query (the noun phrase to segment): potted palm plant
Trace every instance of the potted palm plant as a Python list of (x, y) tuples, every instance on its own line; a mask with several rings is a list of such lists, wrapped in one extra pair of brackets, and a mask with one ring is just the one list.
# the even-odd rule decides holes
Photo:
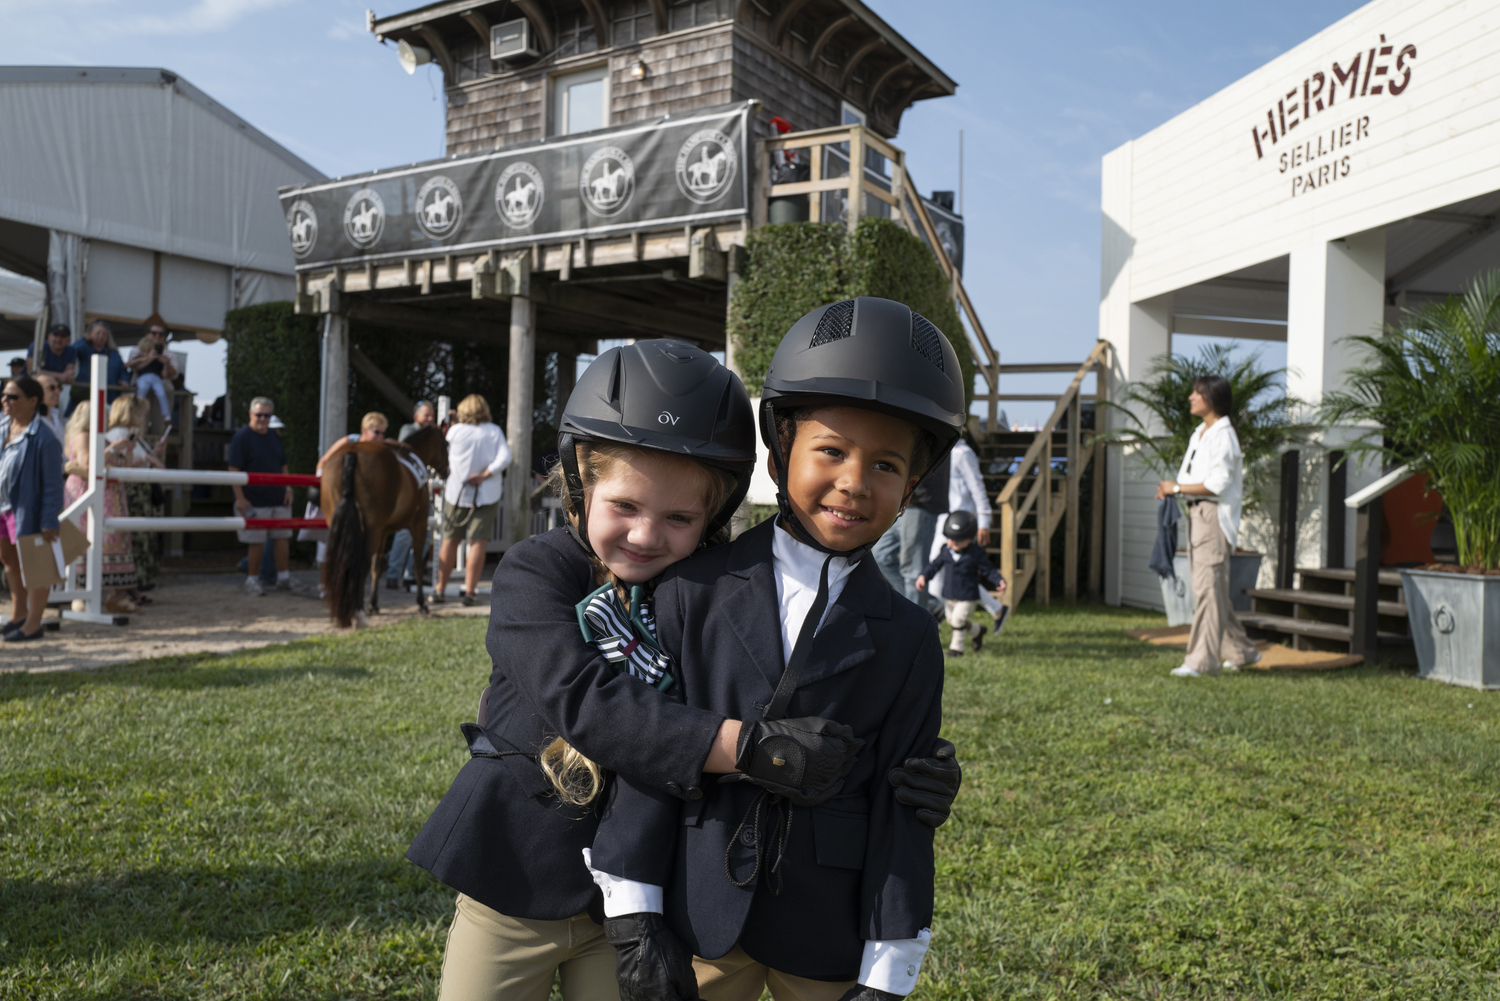
[(1457, 544), (1458, 564), (1401, 570), (1412, 635), (1422, 676), (1473, 687), (1500, 688), (1500, 270), (1476, 277), (1465, 295), (1404, 312), (1402, 326), (1387, 328), (1385, 335), (1351, 338), (1368, 352), (1364, 365), (1347, 373), (1345, 390), (1328, 394), (1321, 410), (1323, 421), (1369, 428), (1350, 450), (1379, 456), (1385, 466), (1404, 464), (1413, 473), (1425, 473), (1429, 489), (1439, 491), (1450, 513)]
[[(1143, 462), (1163, 478), (1175, 478), (1200, 419), (1190, 413), (1189, 395), (1197, 378), (1220, 374), (1232, 384), (1233, 412), (1228, 415), (1244, 454), (1245, 476), (1242, 511), (1247, 516), (1263, 507), (1277, 456), (1286, 449), (1307, 439), (1312, 428), (1292, 420), (1299, 402), (1285, 393), (1282, 380), (1285, 370), (1262, 368), (1259, 351), (1236, 360), (1229, 345), (1208, 345), (1195, 356), (1163, 356), (1153, 364), (1149, 378), (1123, 386), (1119, 401), (1105, 403), (1124, 418), (1125, 426), (1101, 435), (1103, 441), (1136, 447)], [(1181, 553), (1176, 560), (1177, 578), (1162, 580), (1163, 598), (1171, 625), (1187, 624), (1193, 615), (1193, 598), (1187, 586), (1187, 556)], [(1231, 556), (1230, 593), (1236, 610), (1250, 611), (1250, 602), (1243, 592), (1255, 586), (1264, 555), (1238, 548)]]

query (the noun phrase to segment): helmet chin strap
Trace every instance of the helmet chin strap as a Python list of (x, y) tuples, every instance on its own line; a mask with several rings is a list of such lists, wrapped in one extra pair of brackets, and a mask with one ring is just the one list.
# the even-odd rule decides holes
[(566, 489), (576, 516), (576, 522), (572, 519), (563, 518), (569, 532), (589, 556), (596, 556), (587, 538), (587, 514), (583, 484), (577, 458), (575, 438), (570, 434), (561, 434), (559, 438), (559, 460), (563, 468)]

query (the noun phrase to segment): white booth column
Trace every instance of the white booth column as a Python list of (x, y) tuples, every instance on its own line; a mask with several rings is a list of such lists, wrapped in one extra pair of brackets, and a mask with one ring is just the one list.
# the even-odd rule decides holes
[[(1104, 592), (1107, 604), (1160, 607), (1160, 587), (1157, 576), (1149, 569), (1150, 551), (1155, 539), (1156, 521), (1154, 494), (1156, 479), (1138, 458), (1111, 447), (1106, 460), (1106, 492)], [(1169, 293), (1136, 302), (1105, 302), (1106, 309), (1113, 313), (1109, 336), (1113, 348), (1109, 384), (1109, 399), (1119, 402), (1122, 386), (1148, 378), (1153, 364), (1169, 352), (1174, 295)], [(1122, 419), (1105, 411), (1107, 426), (1118, 427)]]
[[(1346, 340), (1352, 336), (1378, 334), (1385, 318), (1385, 231), (1374, 230), (1327, 242), (1319, 242), (1290, 252), (1287, 339), (1287, 392), (1308, 405), (1307, 418), (1328, 392), (1343, 388), (1347, 371), (1361, 362), (1364, 350)], [(1328, 497), (1327, 463), (1318, 466), (1317, 510), (1301, 513), (1297, 559), (1298, 566), (1324, 566), (1327, 560), (1329, 503), (1342, 503), (1342, 498)], [(1379, 467), (1351, 461), (1346, 466), (1346, 493), (1353, 493), (1379, 476)], [(1352, 437), (1351, 429), (1329, 428), (1322, 432), (1321, 445), (1334, 450)], [(1354, 518), (1345, 518), (1344, 564), (1352, 567), (1354, 551)]]

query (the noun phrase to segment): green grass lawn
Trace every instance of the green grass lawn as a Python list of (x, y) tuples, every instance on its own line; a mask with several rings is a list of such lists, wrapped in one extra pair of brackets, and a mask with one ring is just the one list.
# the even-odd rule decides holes
[[(938, 911), (919, 998), (1500, 998), (1500, 852), (1495, 791), (1500, 771), (1500, 698), (1372, 669), (1306, 676), (1250, 674), (1192, 681), (1166, 677), (1181, 656), (1124, 638), (1120, 631), (1160, 621), (1118, 609), (1026, 610), (984, 654), (949, 661), (945, 733), (958, 743), (967, 776), (954, 821), (939, 832)], [(464, 757), (456, 722), (469, 717), (488, 670), (481, 620), (413, 623), (228, 656), (201, 656), (70, 675), (0, 676), (0, 998), (434, 998), (453, 895), (400, 857)]]

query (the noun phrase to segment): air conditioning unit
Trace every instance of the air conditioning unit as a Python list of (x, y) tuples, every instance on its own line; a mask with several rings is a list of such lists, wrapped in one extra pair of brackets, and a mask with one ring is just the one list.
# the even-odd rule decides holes
[(525, 58), (535, 58), (540, 54), (534, 45), (532, 32), (528, 21), (524, 17), (492, 25), (490, 32), (490, 58), (499, 61), (512, 61)]

